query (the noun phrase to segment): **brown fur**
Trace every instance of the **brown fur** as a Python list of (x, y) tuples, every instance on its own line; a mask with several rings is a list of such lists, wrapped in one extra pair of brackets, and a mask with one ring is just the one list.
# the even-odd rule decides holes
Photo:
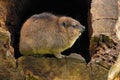
[(29, 18), (24, 24), (21, 30), (20, 43), (20, 52), (24, 55), (41, 54), (51, 54), (58, 55), (63, 51), (71, 47), (84, 30), (85, 28), (79, 22), (75, 20), (70, 17), (63, 16), (59, 17), (49, 13), (42, 13), (40, 14), (34, 15)]

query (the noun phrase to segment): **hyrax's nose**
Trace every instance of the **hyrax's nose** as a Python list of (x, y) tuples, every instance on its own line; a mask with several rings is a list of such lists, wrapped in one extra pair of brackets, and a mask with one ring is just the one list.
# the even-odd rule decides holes
[(82, 34), (85, 30), (85, 27), (82, 25), (80, 25), (80, 31)]

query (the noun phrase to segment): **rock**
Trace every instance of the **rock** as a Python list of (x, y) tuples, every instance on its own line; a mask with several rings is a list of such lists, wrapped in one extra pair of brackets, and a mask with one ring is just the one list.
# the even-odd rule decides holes
[[(120, 67), (119, 62), (120, 64), (120, 51), (117, 59), (115, 63), (115, 64), (112, 65), (109, 71), (108, 76), (108, 80), (116, 80), (120, 80), (120, 74), (119, 76), (120, 72), (120, 68), (118, 67)], [(118, 41), (120, 41), (120, 0), (118, 0), (118, 8), (119, 14), (117, 22), (115, 28), (116, 34), (116, 38), (117, 36)], [(116, 79), (114, 79), (114, 78), (115, 78)]]
[[(118, 57), (114, 65), (113, 64), (109, 71), (108, 76), (108, 80), (114, 80), (114, 78), (119, 76), (120, 71), (120, 52), (118, 56)], [(119, 77), (119, 78), (120, 78), (120, 77)]]
[[(14, 67), (16, 66), (15, 62), (15, 58), (13, 57), (14, 55), (14, 53), (11, 53), (14, 51), (12, 47), (10, 45), (10, 33), (4, 29), (3, 30), (0, 26), (0, 60), (4, 60), (9, 63), (11, 63), (11, 66)], [(6, 61), (7, 60), (9, 61)], [(3, 63), (3, 62), (2, 61), (2, 63)]]
[(10, 33), (4, 29), (0, 27), (0, 80), (23, 80), (23, 78), (19, 71), (18, 69), (17, 71), (16, 65), (16, 61), (13, 55), (14, 54), (10, 52), (14, 50), (13, 49), (10, 45)]
[(109, 67), (106, 63), (102, 62), (93, 62), (89, 63), (89, 65), (90, 69), (91, 68), (90, 72), (91, 80), (107, 80), (107, 76), (109, 75), (107, 75), (109, 68)]
[(79, 59), (67, 58), (58, 59), (56, 58), (43, 58), (45, 57), (38, 58), (30, 56), (25, 56), (20, 58), (19, 57), (19, 61), (18, 59), (19, 64), (18, 68), (22, 70), (23, 73), (27, 80), (31, 80), (31, 78), (35, 80), (91, 80), (89, 74), (89, 67), (87, 67), (87, 65), (85, 61), (77, 60)]
[[(115, 28), (116, 22), (118, 18), (118, 0), (92, 0), (90, 14), (91, 12), (91, 25), (92, 25), (91, 29), (91, 33), (90, 48), (90, 54), (92, 55), (92, 59), (91, 62), (93, 61), (101, 63), (103, 66), (103, 63), (108, 64), (109, 64), (109, 67), (106, 69), (110, 69), (110, 66), (113, 65), (116, 60), (118, 55), (120, 51), (120, 41), (119, 43), (117, 36), (116, 38), (116, 33)], [(93, 74), (102, 75), (100, 71), (99, 74), (95, 73), (97, 71), (95, 69), (96, 68), (98, 67), (96, 65), (95, 68), (94, 67), (95, 72), (93, 72)], [(105, 75), (104, 74), (104, 80), (107, 80), (107, 76)], [(101, 39), (101, 35), (103, 35), (102, 37)], [(106, 70), (105, 73), (106, 74), (107, 74)], [(103, 79), (99, 79), (102, 80), (103, 80)]]
[(117, 6), (118, 8), (117, 0), (92, 0), (90, 14), (91, 12), (91, 19), (92, 25), (91, 23), (92, 27), (93, 33), (91, 36), (102, 34), (104, 34), (108, 36), (112, 36), (110, 35), (115, 34), (114, 31), (116, 21), (118, 17), (118, 10)]
[[(92, 24), (93, 31), (93, 35), (92, 36), (96, 35), (105, 34), (106, 36), (110, 36), (111, 38), (111, 35), (115, 35), (114, 28), (116, 28), (112, 26), (115, 26), (116, 22), (116, 20), (108, 19), (101, 19), (99, 20), (95, 20)], [(112, 32), (112, 33), (111, 34), (111, 32)]]
[(105, 19), (117, 19), (118, 15), (117, 17), (118, 13), (117, 6), (117, 0), (92, 0), (91, 6), (91, 10), (90, 10), (92, 14), (92, 21), (96, 20)]
[(119, 53), (120, 48), (120, 44), (119, 44), (108, 36), (102, 35), (102, 34), (99, 36), (95, 36), (91, 38), (91, 42), (92, 44), (90, 46), (91, 51), (92, 55), (91, 53), (92, 58), (91, 61), (93, 61), (98, 62), (103, 61), (110, 65), (113, 65), (116, 60)]

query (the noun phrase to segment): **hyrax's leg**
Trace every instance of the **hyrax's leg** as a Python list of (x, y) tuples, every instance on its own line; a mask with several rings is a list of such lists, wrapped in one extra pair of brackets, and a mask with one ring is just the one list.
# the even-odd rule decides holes
[(60, 58), (64, 58), (66, 56), (61, 54), (61, 53), (58, 53), (54, 54), (56, 57), (60, 59)]
[(120, 52), (117, 59), (117, 60), (114, 65), (110, 68), (108, 75), (108, 80), (114, 80), (115, 77), (118, 76), (119, 72), (120, 74)]

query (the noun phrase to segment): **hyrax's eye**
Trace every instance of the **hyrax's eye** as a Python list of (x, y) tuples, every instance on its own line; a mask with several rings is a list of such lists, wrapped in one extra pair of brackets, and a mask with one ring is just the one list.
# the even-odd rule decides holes
[(66, 23), (64, 22), (62, 22), (62, 26), (66, 27)]
[(75, 26), (77, 25), (72, 25), (73, 28), (77, 27)]

